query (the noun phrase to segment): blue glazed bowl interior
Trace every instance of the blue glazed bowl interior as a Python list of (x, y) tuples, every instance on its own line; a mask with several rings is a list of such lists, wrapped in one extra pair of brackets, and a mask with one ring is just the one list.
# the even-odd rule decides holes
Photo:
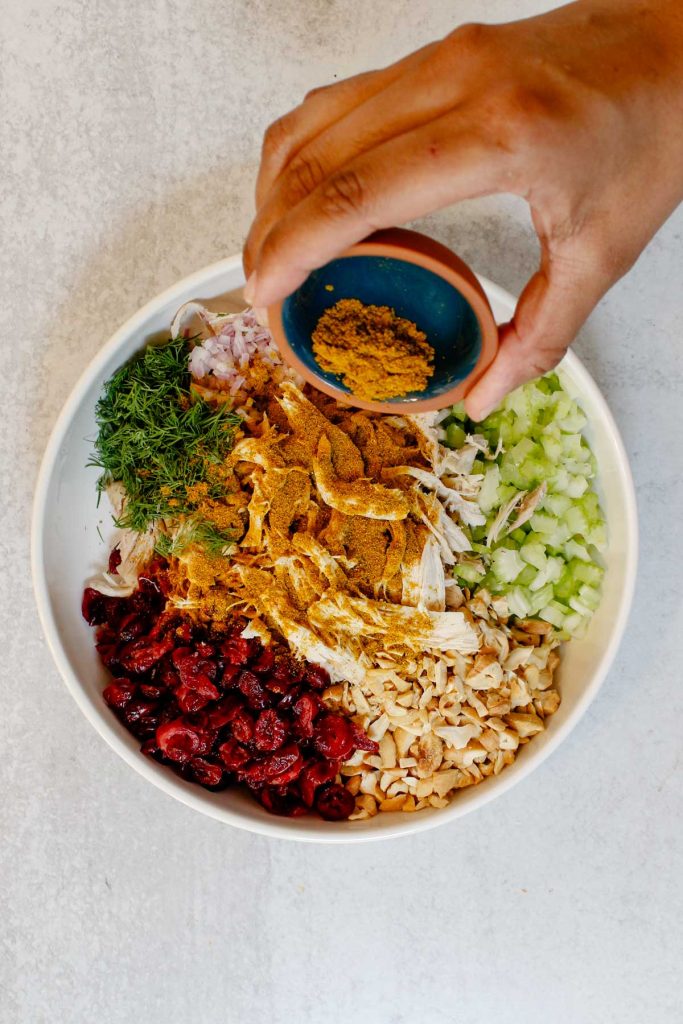
[(355, 298), (366, 304), (390, 306), (400, 316), (412, 321), (423, 331), (435, 352), (434, 374), (424, 392), (412, 392), (393, 401), (400, 402), (422, 399), (444, 393), (461, 383), (475, 368), (481, 349), (481, 330), (475, 313), (463, 295), (445, 279), (421, 266), (400, 259), (382, 256), (358, 255), (338, 259), (313, 272), (299, 289), (285, 300), (282, 307), (282, 324), (292, 350), (311, 371), (332, 386), (349, 393), (338, 375), (322, 371), (312, 353), (312, 334), (322, 313), (341, 299)]

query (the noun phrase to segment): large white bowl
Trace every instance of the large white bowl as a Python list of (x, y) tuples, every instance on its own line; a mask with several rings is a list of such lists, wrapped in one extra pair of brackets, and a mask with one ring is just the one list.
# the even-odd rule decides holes
[[(575, 355), (567, 354), (560, 368), (563, 385), (581, 402), (590, 423), (586, 432), (599, 466), (598, 490), (608, 523), (609, 541), (602, 603), (586, 636), (564, 647), (560, 671), (561, 707), (549, 720), (547, 730), (523, 748), (517, 760), (499, 776), (459, 792), (447, 808), (410, 814), (385, 813), (367, 821), (327, 823), (313, 816), (291, 820), (270, 815), (245, 794), (231, 790), (215, 794), (178, 778), (173, 772), (140, 754), (137, 743), (105, 705), (100, 694), (107, 678), (95, 652), (93, 632), (79, 612), (84, 581), (101, 566), (107, 551), (100, 536), (112, 532), (108, 509), (96, 506), (97, 469), (86, 468), (96, 430), (94, 409), (104, 381), (154, 333), (167, 330), (177, 308), (189, 298), (212, 299), (243, 284), (240, 257), (231, 257), (187, 277), (148, 303), (113, 336), (83, 373), (56, 422), (43, 459), (36, 490), (32, 528), (32, 561), (35, 592), (43, 628), (59, 671), (76, 702), (98, 732), (128, 764), (164, 792), (202, 812), (227, 823), (267, 835), (319, 842), (365, 841), (416, 832), (449, 822), (498, 797), (537, 767), (571, 731), (596, 694), (612, 662), (625, 627), (633, 593), (637, 559), (637, 521), (633, 484), (623, 445), (612, 416), (595, 383)], [(498, 320), (508, 319), (515, 305), (512, 297), (492, 283), (482, 280)]]

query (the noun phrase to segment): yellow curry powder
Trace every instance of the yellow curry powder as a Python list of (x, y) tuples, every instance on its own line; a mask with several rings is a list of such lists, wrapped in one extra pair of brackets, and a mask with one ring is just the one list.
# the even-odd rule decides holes
[(342, 299), (327, 310), (320, 318), (312, 335), (313, 352), (321, 369), (341, 376), (344, 384), (357, 397), (367, 400), (382, 401), (403, 396), (410, 392), (424, 390), (433, 374), (434, 349), (426, 340), (426, 336), (413, 322), (398, 316), (390, 307), (366, 305), (355, 299)]

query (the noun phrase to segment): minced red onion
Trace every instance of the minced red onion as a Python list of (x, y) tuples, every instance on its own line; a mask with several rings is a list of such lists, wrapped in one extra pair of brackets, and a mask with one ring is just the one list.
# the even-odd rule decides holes
[(258, 355), (261, 361), (268, 365), (277, 366), (282, 364), (278, 350), (269, 331), (256, 320), (253, 310), (249, 309), (242, 313), (217, 317), (211, 321), (211, 327), (215, 334), (193, 348), (189, 358), (189, 369), (195, 379), (201, 379), (211, 375), (228, 384), (231, 393), (235, 394), (246, 382), (244, 371), (254, 356)]

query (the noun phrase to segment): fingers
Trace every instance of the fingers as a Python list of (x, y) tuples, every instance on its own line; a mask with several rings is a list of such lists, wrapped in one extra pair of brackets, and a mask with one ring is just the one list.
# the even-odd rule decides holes
[(276, 223), (262, 243), (255, 265), (255, 276), (247, 283), (248, 302), (267, 306), (291, 293), (310, 273), (374, 230), (411, 220), (459, 200), (489, 193), (496, 190), (506, 174), (504, 153), (492, 158), (490, 148), (483, 138), (468, 128), (465, 114), (457, 111), (424, 126), (383, 143), (349, 162), (334, 173)]
[(256, 203), (259, 208), (275, 181), (289, 162), (302, 148), (332, 124), (398, 79), (408, 68), (420, 62), (435, 44), (430, 44), (383, 69), (363, 73), (311, 92), (299, 106), (273, 123), (265, 133), (260, 167), (256, 187)]
[(304, 199), (322, 182), (350, 160), (386, 141), (443, 115), (458, 103), (458, 90), (454, 88), (452, 80), (441, 75), (427, 73), (423, 60), (415, 63), (397, 79), (346, 113), (300, 149), (283, 169), (264, 197), (250, 230), (245, 247), (245, 264), (252, 267), (264, 239), (275, 224), (292, 208)]
[(611, 283), (600, 269), (598, 262), (588, 257), (566, 260), (561, 253), (552, 257), (546, 252), (539, 270), (530, 280), (520, 297), (512, 321), (501, 329), (500, 346), (494, 361), (465, 399), (467, 414), (475, 421), (481, 421), (495, 408), (509, 392), (524, 383), (553, 369), (561, 359), (580, 328)]

